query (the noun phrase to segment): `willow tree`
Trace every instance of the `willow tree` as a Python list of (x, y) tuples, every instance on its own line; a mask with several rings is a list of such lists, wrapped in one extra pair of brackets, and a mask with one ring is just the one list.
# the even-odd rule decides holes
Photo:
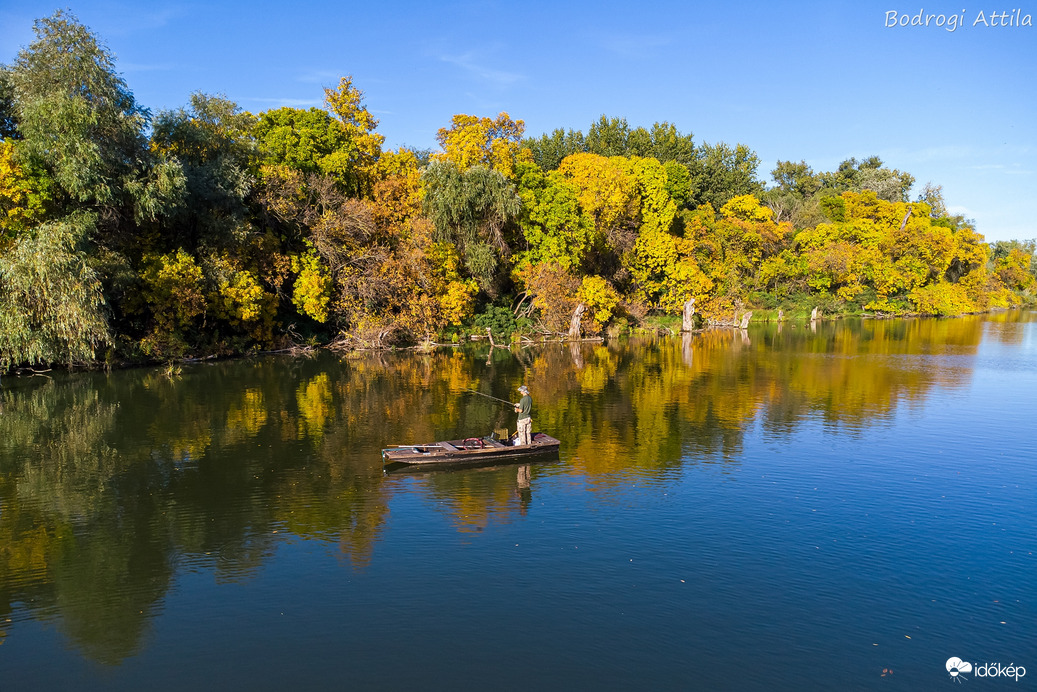
[(133, 230), (133, 224), (144, 218), (152, 218), (166, 206), (176, 202), (183, 182), (177, 163), (157, 160), (150, 153), (145, 133), (151, 113), (137, 103), (125, 82), (116, 72), (113, 57), (92, 32), (67, 11), (59, 11), (34, 23), (36, 40), (18, 54), (7, 75), (17, 129), (19, 157), (44, 170), (57, 182), (66, 214), (88, 209), (98, 215), (96, 242), (111, 243), (114, 234)]
[(521, 210), (521, 201), (512, 183), (500, 172), (478, 165), (463, 171), (449, 161), (435, 161), (422, 174), (422, 182), (426, 191), (423, 210), (435, 226), (437, 241), (451, 243), (457, 248), (467, 270), (483, 289), (492, 293), (495, 274), (501, 258), (510, 257), (511, 249), (507, 235), (508, 229)]
[(5, 124), (15, 163), (38, 180), (47, 180), (46, 211), (10, 235), (0, 251), (0, 367), (21, 363), (73, 362), (93, 359), (96, 348), (108, 341), (107, 308), (100, 284), (105, 270), (92, 268), (127, 264), (117, 257), (120, 248), (135, 237), (139, 222), (152, 219), (177, 200), (184, 183), (178, 163), (157, 161), (149, 152), (144, 132), (148, 122), (148, 111), (138, 105), (123, 80), (115, 72), (113, 57), (91, 32), (66, 11), (34, 22), (35, 40), (3, 69)]
[(116, 73), (114, 57), (93, 33), (66, 10), (34, 22), (35, 40), (2, 69), (0, 96), (4, 134), (12, 160), (25, 179), (41, 183), (24, 195), (29, 212), (34, 197), (44, 202), (36, 214), (8, 236), (0, 251), (0, 300), (4, 314), (0, 324), (3, 364), (91, 360), (96, 348), (108, 340), (108, 319), (121, 319), (122, 298), (133, 293), (135, 277), (131, 260), (145, 231), (181, 202), (186, 182), (180, 162), (159, 156), (148, 147), (149, 110), (139, 105), (123, 79)]
[(85, 252), (75, 250), (77, 239), (94, 225), (89, 215), (79, 215), (43, 225), (34, 233), (21, 236), (10, 249), (0, 254), (0, 372), (19, 364), (73, 363), (94, 360), (97, 348), (112, 341), (104, 313), (104, 302), (97, 274), (87, 265)]

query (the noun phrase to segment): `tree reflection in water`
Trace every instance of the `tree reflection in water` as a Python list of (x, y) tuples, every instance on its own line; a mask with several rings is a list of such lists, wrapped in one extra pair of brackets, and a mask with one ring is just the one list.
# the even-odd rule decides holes
[(698, 463), (738, 464), (745, 434), (758, 420), (764, 435), (780, 438), (810, 420), (856, 435), (905, 406), (919, 406), (934, 388), (960, 388), (972, 378), (972, 361), (983, 337), (1018, 344), (1028, 312), (946, 319), (764, 324), (748, 331), (718, 330), (671, 338), (632, 339), (615, 343), (546, 344), (523, 348), (363, 354), (346, 357), (272, 358), (185, 366), (178, 377), (147, 369), (4, 380), (0, 405), (0, 640), (16, 615), (54, 622), (92, 660), (112, 665), (134, 655), (179, 571), (209, 570), (221, 581), (241, 581), (253, 575), (285, 537), (313, 538), (337, 545), (355, 570), (369, 565), (389, 519), (389, 505), (401, 482), (381, 475), (379, 450), (389, 443), (422, 442), (480, 434), (510, 425), (511, 413), (493, 402), (463, 393), (469, 388), (505, 398), (525, 381), (535, 394), (535, 427), (562, 439), (561, 464), (525, 465), (428, 475), (407, 481), (407, 488), (433, 498), (459, 532), (479, 532), (493, 522), (519, 521), (536, 510), (531, 500), (540, 472), (571, 474), (593, 491), (635, 474), (647, 475)]

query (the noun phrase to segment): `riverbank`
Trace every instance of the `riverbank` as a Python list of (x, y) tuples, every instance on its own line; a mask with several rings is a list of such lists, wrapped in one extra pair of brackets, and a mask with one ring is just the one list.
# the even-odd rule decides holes
[[(307, 344), (272, 350), (257, 349), (175, 358), (114, 358), (110, 352), (108, 360), (33, 368), (25, 366), (15, 367), (0, 375), (4, 378), (17, 377), (46, 377), (55, 372), (96, 371), (162, 367), (167, 375), (174, 376), (185, 366), (260, 356), (281, 355), (313, 357), (324, 351), (347, 355), (351, 353), (378, 352), (407, 352), (429, 353), (439, 349), (461, 348), (470, 344), (483, 342), (499, 349), (523, 348), (552, 343), (584, 343), (603, 342), (631, 336), (663, 335), (676, 336), (682, 333), (682, 317), (674, 315), (649, 315), (634, 326), (625, 320), (618, 321), (599, 334), (572, 340), (563, 334), (522, 334), (518, 332), (498, 335), (490, 331), (461, 333), (461, 337), (451, 341), (430, 341), (413, 344), (374, 347), (358, 345), (344, 347), (342, 339), (323, 344)], [(745, 311), (752, 313), (749, 325), (838, 321), (850, 318), (866, 320), (923, 319), (950, 319), (980, 315), (994, 315), (1020, 310), (1033, 310), (1036, 306), (1031, 304), (1013, 308), (1000, 308), (948, 317), (922, 314), (879, 314), (856, 311), (821, 313), (812, 321), (811, 313), (801, 309), (787, 312), (775, 309), (757, 308)], [(713, 329), (730, 329), (736, 326), (733, 320), (730, 324), (712, 325), (699, 320), (693, 332), (699, 333)]]

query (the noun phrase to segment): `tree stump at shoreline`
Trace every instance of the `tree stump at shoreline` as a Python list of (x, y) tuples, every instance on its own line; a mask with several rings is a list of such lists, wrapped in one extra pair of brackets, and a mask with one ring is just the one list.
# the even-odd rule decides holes
[(695, 300), (693, 297), (684, 304), (682, 324), (682, 332), (690, 332), (694, 330)]
[(574, 311), (571, 321), (570, 328), (568, 334), (569, 339), (575, 340), (580, 338), (580, 328), (582, 315), (586, 308), (581, 302)]

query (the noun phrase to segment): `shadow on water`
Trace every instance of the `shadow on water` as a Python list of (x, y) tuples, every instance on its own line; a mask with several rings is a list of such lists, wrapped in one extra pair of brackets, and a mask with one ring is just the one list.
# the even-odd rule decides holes
[[(809, 421), (856, 434), (887, 421), (901, 406), (920, 406), (935, 388), (964, 388), (983, 336), (1019, 344), (1032, 312), (948, 320), (906, 320), (768, 324), (745, 331), (710, 331), (674, 338), (634, 338), (610, 344), (553, 344), (517, 349), (466, 348), (429, 354), (395, 353), (260, 359), (186, 366), (173, 378), (158, 370), (135, 370), (4, 381), (0, 397), (0, 630), (23, 617), (54, 623), (87, 659), (113, 666), (135, 655), (178, 574), (210, 570), (220, 581), (246, 581), (263, 566), (287, 535), (334, 543), (356, 571), (366, 569), (387, 525), (394, 492), (426, 495), (459, 532), (480, 531), (495, 522), (521, 521), (528, 513), (539, 473), (572, 475), (593, 492), (632, 475), (647, 476), (696, 464), (738, 465), (745, 437), (758, 423), (763, 435), (781, 439)], [(523, 464), (403, 479), (382, 477), (379, 450), (388, 444), (451, 439), (514, 427), (514, 412), (465, 390), (511, 399), (522, 382), (533, 390), (535, 426), (562, 440), (561, 463)]]

